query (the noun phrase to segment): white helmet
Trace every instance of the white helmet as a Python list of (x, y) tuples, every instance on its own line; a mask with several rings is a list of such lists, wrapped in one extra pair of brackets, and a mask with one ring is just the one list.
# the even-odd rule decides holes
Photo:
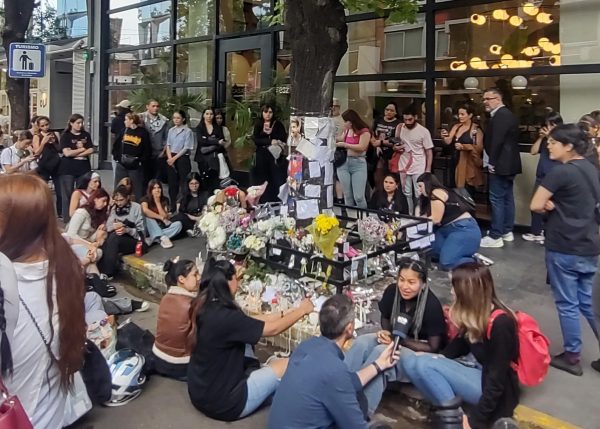
[(106, 402), (104, 406), (114, 407), (126, 404), (139, 396), (142, 390), (141, 388), (146, 380), (146, 376), (141, 372), (146, 359), (143, 356), (130, 349), (123, 349), (114, 353), (110, 358), (108, 362), (110, 369), (112, 380), (112, 393), (110, 401)]

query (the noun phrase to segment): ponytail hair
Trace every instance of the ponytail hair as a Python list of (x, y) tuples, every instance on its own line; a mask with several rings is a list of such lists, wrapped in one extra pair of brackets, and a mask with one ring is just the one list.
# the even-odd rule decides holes
[(236, 270), (232, 263), (226, 260), (217, 260), (211, 257), (205, 264), (200, 283), (200, 294), (193, 301), (190, 311), (190, 315), (192, 324), (192, 328), (188, 337), (188, 345), (190, 350), (194, 349), (196, 342), (197, 318), (204, 310), (207, 303), (214, 303), (221, 306), (232, 309), (239, 309), (239, 308), (229, 287), (229, 282), (233, 279), (236, 274)]
[(165, 282), (167, 286), (177, 286), (179, 276), (187, 277), (192, 270), (195, 266), (194, 262), (186, 259), (182, 260), (176, 258), (172, 260), (170, 259), (164, 263), (163, 270), (166, 274), (165, 275)]

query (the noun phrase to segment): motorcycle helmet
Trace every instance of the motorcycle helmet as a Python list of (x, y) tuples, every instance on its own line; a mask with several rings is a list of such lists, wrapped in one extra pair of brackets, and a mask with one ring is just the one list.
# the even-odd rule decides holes
[(142, 372), (145, 361), (143, 356), (130, 349), (123, 349), (114, 353), (110, 358), (108, 362), (110, 369), (112, 380), (112, 392), (110, 400), (103, 405), (114, 407), (124, 405), (141, 395), (142, 387), (146, 380), (146, 376)]

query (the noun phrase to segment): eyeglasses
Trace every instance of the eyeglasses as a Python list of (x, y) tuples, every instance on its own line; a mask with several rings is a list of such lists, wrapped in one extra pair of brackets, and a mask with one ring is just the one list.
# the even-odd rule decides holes
[(493, 100), (498, 98), (497, 96), (495, 97), (484, 97), (483, 99), (484, 101), (488, 101)]

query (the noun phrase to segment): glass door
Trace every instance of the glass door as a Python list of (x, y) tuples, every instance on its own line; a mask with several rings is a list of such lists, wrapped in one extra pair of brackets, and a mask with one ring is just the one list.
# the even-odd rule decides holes
[[(232, 119), (233, 115), (232, 111), (235, 105), (234, 100), (252, 107), (253, 109), (258, 109), (260, 101), (259, 93), (269, 87), (272, 81), (273, 43), (271, 35), (258, 35), (249, 37), (230, 39), (222, 39), (218, 41), (219, 57), (216, 104), (229, 109), (226, 124), (232, 135), (233, 143), (241, 136), (252, 131), (248, 129), (242, 130)], [(250, 160), (254, 152), (253, 143), (247, 142), (243, 147), (230, 147), (229, 154), (234, 169), (238, 172), (248, 172)]]

